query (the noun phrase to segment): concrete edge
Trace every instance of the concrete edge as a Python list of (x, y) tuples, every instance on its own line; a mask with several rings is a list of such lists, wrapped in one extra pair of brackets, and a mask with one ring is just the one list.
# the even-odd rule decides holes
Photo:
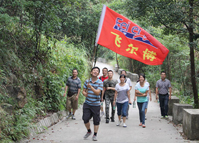
[(52, 126), (58, 123), (65, 117), (66, 117), (67, 113), (66, 115), (66, 111), (60, 111), (56, 113), (54, 113), (48, 117), (46, 117), (33, 125), (30, 127), (28, 127), (28, 131), (29, 133), (28, 137), (19, 141), (19, 143), (27, 143), (29, 140), (26, 138), (32, 138), (36, 136), (36, 135), (41, 133), (43, 132)]

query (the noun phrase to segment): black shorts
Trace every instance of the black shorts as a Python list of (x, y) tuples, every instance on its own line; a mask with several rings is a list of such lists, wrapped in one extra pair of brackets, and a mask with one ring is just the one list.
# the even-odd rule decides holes
[(83, 114), (82, 119), (83, 119), (85, 124), (89, 122), (89, 121), (93, 116), (93, 124), (95, 125), (99, 125), (100, 121), (100, 106), (92, 106), (85, 103), (84, 102), (83, 109)]

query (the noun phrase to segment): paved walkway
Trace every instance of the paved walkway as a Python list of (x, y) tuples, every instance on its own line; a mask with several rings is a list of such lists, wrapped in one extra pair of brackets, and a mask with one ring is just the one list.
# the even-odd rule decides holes
[[(179, 132), (179, 128), (174, 127), (174, 125), (168, 120), (160, 119), (160, 113), (159, 104), (155, 100), (155, 96), (153, 96), (153, 101), (149, 102), (146, 124), (146, 128), (141, 128), (143, 127), (138, 126), (139, 122), (139, 117), (138, 108), (132, 108), (131, 104), (129, 111), (129, 118), (126, 122), (128, 128), (124, 128), (121, 126), (116, 126), (116, 122), (111, 122), (107, 125), (105, 122), (104, 116), (101, 121), (98, 133), (98, 142), (101, 143), (130, 143), (175, 143), (190, 142), (185, 140), (181, 137)], [(66, 143), (85, 143), (92, 142), (92, 136), (85, 140), (84, 141), (83, 137), (87, 131), (82, 120), (82, 108), (79, 108), (76, 113), (76, 120), (64, 120), (55, 125), (51, 127), (45, 132), (30, 140), (31, 143), (61, 143), (59, 142)], [(114, 69), (110, 66), (102, 63), (97, 63), (96, 66), (98, 66), (102, 69), (103, 67), (107, 67), (109, 69)], [(133, 100), (134, 94), (134, 87), (135, 83), (133, 83), (133, 88), (131, 92), (131, 100)], [(114, 73), (114, 78), (116, 79), (120, 76), (116, 73)], [(93, 126), (91, 120), (91, 129), (93, 132)], [(116, 121), (118, 120), (116, 115)]]

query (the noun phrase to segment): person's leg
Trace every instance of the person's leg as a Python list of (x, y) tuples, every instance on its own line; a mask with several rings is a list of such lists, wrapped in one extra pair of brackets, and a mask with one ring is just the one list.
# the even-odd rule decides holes
[(142, 123), (141, 113), (142, 107), (142, 103), (137, 102), (137, 104), (139, 111), (139, 115), (140, 123)]
[(113, 105), (114, 97), (110, 97), (111, 107), (112, 108), (111, 113), (111, 121), (114, 122), (115, 110)]
[(96, 141), (97, 141), (97, 133), (99, 128), (100, 120), (100, 106), (91, 106), (91, 110), (93, 117), (94, 131), (93, 140)]
[(145, 108), (145, 116), (147, 112), (147, 108)]
[(74, 96), (73, 94), (72, 100), (71, 104), (72, 103), (71, 105), (73, 110), (73, 119), (75, 119), (75, 115), (74, 117), (75, 113), (75, 112), (78, 108), (78, 100), (75, 100), (77, 95), (76, 93)]
[(66, 108), (68, 112), (69, 112), (67, 118), (66, 116), (67, 119), (71, 117), (72, 116), (71, 111), (71, 97), (68, 97), (67, 95)]
[(118, 118), (120, 116), (121, 118), (121, 110), (122, 106), (121, 103), (116, 103), (117, 107), (117, 112)]
[(126, 112), (127, 113), (126, 118), (127, 120), (128, 118), (129, 106), (128, 104)]
[(145, 116), (146, 116), (148, 105), (149, 101), (149, 97), (147, 97), (147, 104), (145, 110)]
[(169, 95), (165, 95), (164, 105), (165, 111), (165, 116), (168, 116), (168, 107)]
[(164, 96), (163, 95), (159, 95), (160, 108), (161, 112), (161, 116), (165, 117), (164, 106)]
[(106, 124), (109, 120), (109, 111), (110, 99), (108, 95), (106, 95), (105, 98), (105, 104), (106, 118)]
[(118, 121), (117, 125), (118, 127), (121, 123), (121, 107), (122, 107), (121, 103), (116, 103), (117, 107), (117, 109)]
[(85, 136), (84, 137), (85, 139), (89, 137), (91, 134), (90, 124), (89, 121), (92, 115), (91, 114), (90, 108), (88, 104), (84, 103), (83, 108), (83, 114), (82, 118), (84, 122), (85, 126), (87, 130), (87, 132)]
[(90, 128), (90, 122), (89, 122), (85, 124), (85, 126), (87, 129), (88, 131)]
[(147, 103), (148, 102), (143, 102), (145, 103), (142, 103), (141, 116), (142, 120), (142, 124), (145, 125), (145, 111)]
[(122, 107), (122, 111), (123, 121), (124, 125), (123, 123), (123, 127), (126, 127), (125, 121), (126, 122), (127, 111), (128, 105), (128, 101), (124, 103), (123, 103)]

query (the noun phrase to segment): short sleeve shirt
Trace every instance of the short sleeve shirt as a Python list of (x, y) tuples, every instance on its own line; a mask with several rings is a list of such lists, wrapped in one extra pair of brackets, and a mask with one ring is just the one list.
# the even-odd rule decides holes
[(67, 96), (71, 96), (77, 93), (78, 93), (78, 89), (82, 88), (81, 87), (81, 81), (78, 77), (75, 79), (74, 80), (72, 76), (68, 78), (66, 84), (68, 87), (68, 92)]
[(104, 77), (103, 76), (99, 77), (100, 81), (101, 79), (103, 83), (104, 81), (104, 80), (108, 79), (108, 75), (107, 77)]
[[(114, 89), (117, 83), (118, 83), (117, 80), (111, 79), (113, 80), (106, 79), (103, 83), (103, 87), (107, 88), (108, 87), (114, 87)], [(115, 92), (114, 90), (106, 90), (105, 93), (105, 95), (114, 96)]]
[(99, 89), (102, 91), (103, 89), (103, 82), (99, 79), (93, 83), (90, 77), (90, 80), (86, 80), (84, 84), (84, 88), (83, 86), (84, 89), (88, 89), (88, 96), (86, 98), (85, 103), (92, 106), (100, 106), (100, 101), (101, 97), (100, 99), (100, 93), (99, 95), (95, 95), (93, 91), (92, 92), (91, 88), (88, 88), (87, 86), (88, 82), (92, 87), (96, 89), (96, 90)]
[[(141, 92), (142, 93), (144, 93), (149, 90), (149, 85), (145, 83), (144, 86), (145, 87), (141, 87), (140, 85), (140, 82), (138, 82), (135, 86), (135, 90), (137, 90)], [(143, 96), (141, 97), (137, 96), (137, 102), (141, 103), (146, 102), (148, 101), (147, 96)]]
[(128, 101), (128, 96), (127, 93), (129, 89), (130, 91), (130, 88), (128, 84), (127, 83), (123, 86), (120, 86), (119, 83), (117, 83), (115, 89), (117, 92), (118, 93), (116, 101), (118, 103), (123, 103)]
[[(132, 84), (130, 78), (126, 78), (125, 83), (126, 83), (130, 86), (128, 87), (132, 87)], [(118, 79), (118, 83), (120, 83), (120, 79)]]
[(171, 84), (169, 80), (167, 79), (164, 80), (164, 82), (161, 78), (160, 80), (158, 80), (156, 84), (156, 88), (160, 89), (159, 90), (159, 94), (168, 94), (168, 90), (171, 86)]

